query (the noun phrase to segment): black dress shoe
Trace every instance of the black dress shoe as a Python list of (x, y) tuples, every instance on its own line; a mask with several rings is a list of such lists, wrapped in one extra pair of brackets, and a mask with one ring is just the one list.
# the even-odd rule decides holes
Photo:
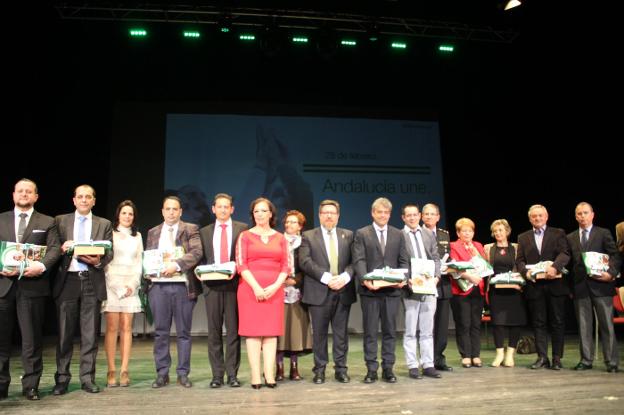
[(89, 393), (98, 393), (100, 392), (100, 388), (95, 383), (91, 382), (85, 382), (81, 385), (81, 389)]
[(325, 381), (325, 373), (323, 372), (316, 372), (313, 378), (313, 383), (318, 384), (323, 384)]
[(423, 379), (423, 377), (419, 369), (417, 368), (413, 368), (409, 369), (409, 377), (413, 379)]
[(66, 394), (68, 390), (68, 383), (56, 383), (53, 389), (53, 395), (58, 396)]
[(228, 385), (231, 387), (240, 387), (241, 385), (237, 377), (229, 377), (228, 380)]
[(548, 358), (540, 357), (529, 367), (532, 369), (549, 368), (550, 366), (550, 362), (549, 362)]
[(388, 369), (383, 371), (383, 379), (385, 382), (392, 383), (396, 383), (397, 381), (397, 379), (391, 369)]
[(219, 378), (213, 378), (211, 382), (210, 383), (210, 387), (213, 388), (220, 388), (223, 384), (223, 380)]
[(335, 373), (335, 378), (338, 382), (343, 383), (348, 383), (350, 382), (350, 378), (347, 373), (343, 372), (338, 372), (340, 373)]
[(35, 388), (27, 388), (29, 389), (24, 389), (22, 392), (23, 396), (25, 396), (27, 400), (29, 400), (33, 401), (40, 400), (39, 391)]
[(436, 369), (440, 371), (453, 371), (453, 368), (444, 364), (442, 365), (436, 365), (435, 368)]
[(433, 367), (428, 367), (423, 370), (423, 376), (429, 377), (432, 378), (440, 378), (442, 377), (440, 373)]
[(378, 376), (376, 371), (368, 371), (364, 379), (364, 383), (365, 383), (369, 384), (374, 383), (378, 380)]
[(169, 384), (170, 380), (168, 375), (158, 375), (156, 379), (152, 384), (152, 388), (160, 388), (165, 386)]
[(579, 362), (574, 368), (574, 370), (580, 371), (589, 370), (593, 368), (593, 366), (594, 365), (590, 364), (589, 365), (582, 362)]
[(616, 365), (611, 364), (607, 365), (607, 372), (611, 373), (615, 373), (619, 372), (619, 369), (617, 365)]
[(561, 370), (563, 367), (561, 362), (559, 358), (557, 357), (553, 357), (551, 368), (553, 370)]
[(192, 387), (192, 383), (188, 377), (187, 375), (179, 375), (177, 378), (177, 384), (182, 386), (186, 388), (190, 388)]

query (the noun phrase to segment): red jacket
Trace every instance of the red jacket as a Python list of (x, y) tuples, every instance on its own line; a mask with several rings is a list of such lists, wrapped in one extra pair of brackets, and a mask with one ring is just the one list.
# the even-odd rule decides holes
[[(470, 261), (473, 256), (469, 250), (465, 248), (464, 243), (460, 240), (458, 240), (450, 243), (451, 250), (450, 255), (451, 259), (458, 261)], [(460, 289), (455, 279), (451, 278), (451, 284), (452, 294), (459, 296), (466, 296), (471, 293), (471, 292), (474, 287), (465, 292)], [(473, 246), (475, 247), (481, 256), (485, 258), (485, 253), (482, 244), (476, 241), (472, 241)], [(483, 277), (479, 285), (480, 295), (485, 296), (485, 291), (484, 287), (485, 283)]]

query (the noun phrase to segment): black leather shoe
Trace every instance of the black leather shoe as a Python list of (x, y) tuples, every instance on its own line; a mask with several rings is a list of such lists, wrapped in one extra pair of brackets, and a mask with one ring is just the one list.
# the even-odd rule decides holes
[(0, 400), (3, 400), (8, 398), (8, 389), (3, 389), (5, 388), (1, 389), (0, 390)]
[(81, 385), (81, 389), (89, 393), (98, 393), (100, 392), (100, 388), (95, 383), (91, 382), (85, 382)]
[(40, 400), (39, 391), (35, 388), (27, 388), (29, 389), (25, 389), (22, 391), (22, 395), (25, 396), (27, 400), (36, 401), (36, 400)]
[(223, 384), (223, 380), (219, 378), (213, 378), (211, 382), (210, 383), (210, 387), (213, 388), (220, 388)]
[(313, 383), (318, 384), (323, 384), (325, 381), (325, 373), (323, 372), (316, 372), (313, 378)]
[(186, 388), (190, 388), (192, 387), (192, 383), (188, 377), (187, 375), (179, 375), (177, 378), (177, 384), (182, 386)]
[(265, 385), (267, 387), (273, 389), (277, 387), (277, 383), (270, 383), (266, 382)]
[(374, 383), (378, 380), (378, 376), (376, 371), (368, 371), (364, 379), (364, 383), (365, 383), (369, 384)]
[(617, 365), (614, 365), (610, 364), (608, 365), (607, 366), (607, 372), (611, 373), (615, 373), (619, 372), (619, 369)]
[(409, 369), (409, 374), (408, 376), (413, 379), (423, 379), (423, 377), (418, 368), (413, 368)]
[(423, 376), (429, 377), (432, 378), (440, 378), (442, 377), (440, 373), (433, 367), (428, 367), (430, 368), (425, 368), (423, 371)]
[(442, 365), (436, 365), (435, 368), (436, 369), (440, 371), (453, 371), (453, 368), (444, 364)]
[(563, 368), (559, 357), (553, 357), (551, 368), (553, 370), (560, 370)]
[(590, 365), (580, 362), (574, 367), (574, 370), (580, 371), (589, 370), (593, 368), (593, 365), (589, 364)]
[(152, 384), (152, 388), (160, 388), (165, 386), (169, 384), (170, 380), (168, 375), (158, 375), (156, 379)]
[(56, 383), (53, 389), (53, 395), (58, 396), (66, 394), (68, 390), (68, 383)]
[(391, 369), (388, 369), (383, 371), (383, 375), (382, 376), (384, 381), (390, 383), (396, 383), (397, 381), (397, 379)]
[(343, 372), (338, 372), (340, 373), (335, 373), (335, 378), (338, 382), (343, 383), (348, 383), (350, 382), (350, 378), (347, 373)]
[(260, 389), (262, 385), (260, 384), (251, 384), (251, 387), (254, 389), (258, 390)]
[(237, 377), (230, 377), (232, 378), (228, 378), (228, 385), (231, 387), (240, 387), (241, 385)]
[(550, 366), (550, 362), (549, 362), (548, 358), (540, 357), (529, 367), (532, 369), (549, 368)]

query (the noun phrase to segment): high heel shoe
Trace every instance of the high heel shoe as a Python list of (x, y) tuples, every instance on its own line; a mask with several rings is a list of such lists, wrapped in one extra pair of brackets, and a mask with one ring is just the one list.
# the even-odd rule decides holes
[(462, 367), (466, 368), (470, 368), (472, 366), (470, 358), (462, 358), (461, 362), (462, 366)]
[(266, 382), (265, 385), (267, 387), (273, 389), (277, 387), (277, 383), (270, 383)]
[(129, 373), (126, 371), (122, 371), (120, 375), (120, 381), (119, 385), (122, 387), (128, 387), (130, 384)]
[(254, 389), (258, 390), (260, 389), (262, 385), (260, 384), (251, 384), (251, 387)]
[(116, 371), (108, 371), (107, 374), (107, 387), (117, 387), (120, 385), (119, 384), (116, 380)]
[(474, 367), (481, 368), (483, 366), (482, 362), (480, 358), (476, 357), (477, 358), (472, 358), (472, 364)]

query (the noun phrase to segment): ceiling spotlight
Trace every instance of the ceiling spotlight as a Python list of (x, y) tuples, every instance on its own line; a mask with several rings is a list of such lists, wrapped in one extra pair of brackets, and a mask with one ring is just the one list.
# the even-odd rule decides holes
[(520, 0), (509, 0), (506, 4), (504, 8), (504, 10), (509, 10), (516, 7), (520, 6), (522, 4)]

